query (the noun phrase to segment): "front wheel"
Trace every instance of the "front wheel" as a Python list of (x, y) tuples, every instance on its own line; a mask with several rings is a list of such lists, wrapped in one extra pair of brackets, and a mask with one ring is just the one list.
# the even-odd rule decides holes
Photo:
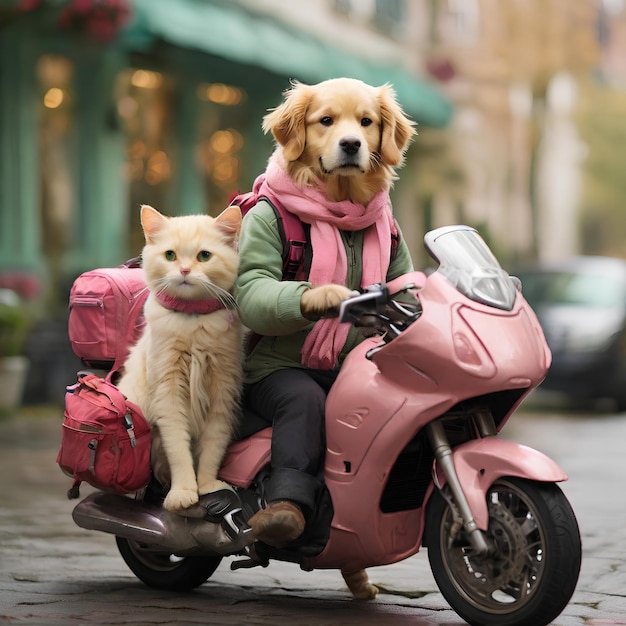
[(487, 491), (489, 522), (485, 537), (492, 550), (485, 556), (475, 555), (461, 525), (457, 523), (449, 505), (439, 493), (434, 493), (428, 507), (425, 536), (431, 568), (439, 589), (452, 608), (472, 626), (545, 626), (561, 613), (571, 598), (577, 582), (581, 563), (581, 543), (578, 525), (570, 504), (557, 485), (514, 478), (498, 479)]
[(171, 553), (156, 552), (142, 548), (140, 544), (128, 539), (116, 536), (117, 545), (121, 555), (127, 565), (138, 578), (147, 585), (153, 588), (170, 591), (189, 591), (203, 584), (214, 573), (221, 561), (222, 557), (177, 557)]

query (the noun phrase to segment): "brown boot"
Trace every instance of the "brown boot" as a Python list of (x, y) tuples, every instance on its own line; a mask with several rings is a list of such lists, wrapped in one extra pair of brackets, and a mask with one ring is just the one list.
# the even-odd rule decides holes
[(248, 523), (252, 529), (253, 535), (257, 540), (272, 546), (280, 548), (298, 538), (303, 532), (305, 525), (305, 518), (300, 508), (293, 502), (282, 500), (268, 503), (266, 508), (260, 510), (249, 519)]

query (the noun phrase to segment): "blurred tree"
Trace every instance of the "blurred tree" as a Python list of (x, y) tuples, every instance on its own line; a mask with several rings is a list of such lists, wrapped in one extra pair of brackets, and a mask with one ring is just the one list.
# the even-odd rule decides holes
[(596, 28), (598, 12), (597, 4), (589, 0), (515, 0), (501, 4), (506, 27), (503, 31), (504, 38), (499, 42), (500, 52), (507, 61), (510, 85), (523, 84), (529, 87), (532, 99), (528, 131), (528, 195), (530, 203), (533, 247), (532, 252), (534, 256), (542, 256), (540, 224), (540, 212), (554, 211), (555, 207), (542, 205), (539, 193), (538, 177), (543, 164), (540, 153), (540, 147), (547, 123), (548, 90), (555, 77), (560, 74), (570, 76), (577, 85), (586, 84), (593, 69), (597, 67), (599, 56)]
[[(576, 91), (600, 62), (597, 32), (599, 2), (592, 0), (430, 0), (434, 15), (430, 41), (430, 73), (444, 83), (456, 106), (453, 151), (441, 151), (432, 157), (437, 171), (456, 173), (456, 164), (441, 163), (452, 155), (460, 156), (463, 184), (459, 213), (467, 221), (487, 224), (494, 237), (516, 259), (537, 257), (542, 251), (543, 215), (551, 210), (544, 189), (538, 186), (539, 174), (547, 171), (545, 143), (553, 103), (549, 96), (556, 77), (568, 76)], [(444, 175), (440, 180), (443, 190), (435, 189), (435, 196), (447, 195), (448, 180)], [(549, 221), (570, 220), (565, 213)], [(442, 78), (441, 67), (453, 69)], [(549, 158), (559, 158), (553, 150)]]
[(552, 77), (559, 72), (566, 72), (578, 78), (587, 76), (590, 70), (596, 66), (598, 61), (598, 49), (596, 37), (597, 4), (589, 0), (511, 0), (499, 4), (504, 27), (501, 31), (501, 38), (494, 42), (494, 51), (506, 60), (511, 82), (526, 81), (531, 85), (534, 97), (545, 98), (547, 88)]
[(588, 88), (579, 117), (579, 127), (582, 138), (587, 144), (588, 152), (584, 167), (584, 188), (581, 209), (582, 253), (587, 254), (605, 254), (622, 257), (626, 257), (626, 213), (624, 206), (626, 195), (626, 178), (624, 174), (624, 148), (626, 144), (626, 122), (623, 115), (626, 110), (626, 92), (613, 89), (605, 85), (595, 85)]

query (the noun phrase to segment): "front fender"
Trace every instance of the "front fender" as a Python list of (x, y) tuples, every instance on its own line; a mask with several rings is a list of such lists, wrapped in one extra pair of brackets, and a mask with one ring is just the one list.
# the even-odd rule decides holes
[(510, 476), (543, 482), (559, 482), (567, 480), (567, 475), (554, 461), (539, 451), (521, 444), (501, 439), (494, 435), (460, 444), (451, 453), (461, 486), (466, 497), (478, 528), (488, 530), (488, 513), (486, 495), (489, 488), (498, 478)]

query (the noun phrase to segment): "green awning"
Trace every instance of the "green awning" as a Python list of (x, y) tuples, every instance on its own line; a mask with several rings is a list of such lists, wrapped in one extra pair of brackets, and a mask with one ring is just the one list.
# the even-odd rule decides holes
[(232, 2), (213, 2), (206, 0), (133, 0), (134, 18), (124, 34), (125, 41), (132, 44), (146, 46), (159, 39), (180, 47), (193, 49), (248, 65), (259, 66), (273, 73), (311, 83), (342, 76), (358, 78), (372, 85), (392, 84), (403, 107), (415, 120), (424, 125), (442, 127), (448, 123), (452, 113), (451, 103), (430, 84), (412, 76), (400, 68), (375, 64), (353, 54), (332, 46), (303, 31), (294, 29), (269, 17), (252, 13)]

